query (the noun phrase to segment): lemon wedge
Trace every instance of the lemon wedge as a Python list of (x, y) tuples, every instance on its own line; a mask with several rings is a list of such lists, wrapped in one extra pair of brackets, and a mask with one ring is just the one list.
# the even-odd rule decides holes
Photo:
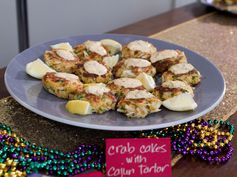
[(141, 82), (147, 91), (150, 91), (154, 89), (156, 85), (154, 80), (153, 77), (143, 72), (144, 73), (140, 73), (136, 78), (141, 81)]
[(103, 61), (106, 65), (107, 66), (111, 68), (112, 68), (118, 63), (119, 59), (119, 55), (117, 54), (118, 55), (108, 56), (103, 58)]
[(188, 93), (184, 93), (182, 94), (181, 94), (177, 96), (175, 96), (164, 101), (163, 101), (162, 105), (168, 109), (170, 110), (177, 111), (187, 111), (194, 110), (197, 106), (196, 102), (194, 100), (192, 95)]
[(104, 39), (100, 41), (103, 46), (105, 46), (111, 55), (115, 55), (116, 54), (122, 50), (122, 45), (118, 42), (114, 40), (110, 39)]
[(26, 66), (26, 73), (31, 76), (38, 79), (42, 79), (43, 76), (48, 72), (55, 72), (55, 70), (54, 70), (47, 65), (41, 60), (39, 59), (37, 59), (32, 62), (28, 63)]
[(92, 114), (92, 109), (90, 103), (88, 101), (78, 100), (71, 100), (67, 102), (66, 107), (67, 111), (71, 113), (76, 114), (85, 115)]
[(51, 45), (52, 50), (53, 49), (62, 50), (71, 51), (72, 53), (73, 49), (72, 46), (67, 42), (63, 43), (59, 43), (54, 45)]

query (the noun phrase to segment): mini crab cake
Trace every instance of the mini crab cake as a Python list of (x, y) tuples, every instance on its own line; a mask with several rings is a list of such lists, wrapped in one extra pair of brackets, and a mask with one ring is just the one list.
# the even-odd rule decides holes
[(116, 101), (117, 101), (115, 96), (107, 86), (106, 88), (106, 85), (102, 83), (99, 83), (95, 84), (84, 84), (84, 91), (83, 93), (79, 92), (79, 93), (74, 95), (74, 99), (78, 99), (90, 102), (90, 103), (92, 107), (92, 111), (98, 113), (102, 113), (111, 110), (115, 109)]
[(71, 98), (75, 93), (79, 93), (83, 91), (83, 84), (82, 84), (77, 76), (73, 74), (58, 72), (59, 73), (53, 72), (47, 72), (42, 79), (42, 83), (44, 88), (49, 92), (52, 94), (53, 94), (60, 98), (71, 99)]
[(81, 81), (82, 81), (85, 83), (106, 83), (112, 79), (112, 73), (110, 68), (109, 68), (102, 62), (97, 61), (93, 60), (87, 60), (82, 63), (83, 64), (78, 64), (74, 71), (74, 73), (80, 77)]
[(143, 90), (145, 89), (142, 84), (138, 79), (132, 78), (121, 78), (113, 80), (107, 85), (109, 87), (114, 94), (120, 98), (126, 95), (129, 91), (134, 90)]
[(162, 73), (167, 70), (173, 65), (180, 63), (186, 63), (187, 61), (186, 57), (184, 53), (184, 52), (177, 50), (165, 50), (154, 53), (151, 57), (150, 60), (153, 66), (155, 66), (158, 73)]
[(108, 53), (105, 48), (100, 41), (92, 41), (88, 40), (82, 44), (80, 44), (75, 47), (74, 46), (74, 51), (79, 58), (82, 59), (90, 59), (100, 61), (104, 60), (103, 59), (103, 57), (108, 56)]
[(153, 67), (149, 61), (142, 59), (132, 58), (128, 58), (130, 59), (124, 59), (117, 63), (117, 64), (113, 69), (114, 74), (116, 78), (124, 77), (128, 77), (132, 78), (137, 76), (138, 75), (143, 72), (149, 75), (153, 76), (156, 74), (156, 70), (155, 67)]
[(159, 99), (163, 101), (173, 97), (179, 95), (183, 93), (188, 93), (192, 95), (193, 97), (193, 91), (192, 87), (184, 82), (180, 81), (165, 81), (167, 82), (162, 83), (162, 85), (155, 88), (153, 92), (153, 94), (159, 98)]
[(126, 114), (127, 117), (132, 118), (144, 118), (150, 113), (152, 113), (160, 111), (161, 102), (159, 99), (149, 92), (145, 90), (132, 90), (134, 91), (129, 91), (124, 98), (119, 101), (117, 107), (117, 111)]
[(177, 64), (172, 66), (167, 70), (169, 71), (164, 72), (162, 76), (162, 82), (164, 82), (170, 80), (178, 80), (183, 81), (189, 84), (190, 85), (194, 86), (198, 84), (201, 80), (201, 76), (198, 70), (193, 67), (194, 66), (188, 63), (180, 63), (182, 64)]
[(148, 42), (140, 40), (135, 40), (137, 41), (133, 41), (124, 46), (123, 45), (122, 54), (122, 58), (141, 58), (149, 60), (152, 54), (156, 52), (157, 50), (155, 46)]
[(72, 73), (73, 68), (77, 65), (76, 64), (80, 63), (80, 59), (71, 51), (70, 50), (58, 49), (53, 49), (50, 51), (45, 51), (44, 56), (45, 63), (52, 68), (58, 72), (61, 72)]

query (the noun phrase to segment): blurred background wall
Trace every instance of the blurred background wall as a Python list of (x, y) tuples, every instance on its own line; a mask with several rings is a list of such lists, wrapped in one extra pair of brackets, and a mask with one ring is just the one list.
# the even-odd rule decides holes
[[(196, 1), (197, 0), (28, 0), (28, 12), (30, 45), (32, 45), (60, 37), (84, 34), (88, 34), (103, 33), (147, 18), (167, 11)], [(9, 62), (18, 52), (17, 26), (16, 19), (16, 9), (15, 0), (0, 0), (0, 67), (6, 66)]]

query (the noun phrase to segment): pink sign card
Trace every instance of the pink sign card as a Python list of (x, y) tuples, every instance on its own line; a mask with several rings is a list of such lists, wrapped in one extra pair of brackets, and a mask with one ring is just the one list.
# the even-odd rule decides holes
[(171, 154), (170, 139), (168, 138), (122, 138), (120, 139), (106, 139), (106, 177), (141, 177), (139, 176), (146, 177), (172, 177), (171, 164)]

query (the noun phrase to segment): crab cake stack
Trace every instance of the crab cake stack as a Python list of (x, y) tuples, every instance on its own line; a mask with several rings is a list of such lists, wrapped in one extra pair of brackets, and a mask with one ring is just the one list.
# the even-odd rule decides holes
[(129, 43), (124, 46), (123, 45), (122, 54), (122, 58), (140, 58), (149, 60), (151, 56), (152, 55), (157, 51), (156, 47), (152, 44), (146, 41), (141, 40), (137, 40)]
[(181, 63), (171, 66), (167, 71), (162, 74), (162, 82), (164, 82), (170, 80), (178, 80), (183, 81), (187, 83), (192, 86), (194, 86), (201, 82), (201, 76), (198, 70), (192, 65), (188, 63)]
[(80, 63), (80, 59), (77, 57), (69, 43), (58, 43), (60, 44), (53, 45), (51, 46), (52, 50), (50, 51), (45, 51), (44, 55), (44, 59), (46, 64), (53, 69), (58, 72), (61, 72), (72, 73), (73, 69), (76, 65), (76, 64)]
[(91, 59), (99, 61), (102, 61), (103, 59), (103, 57), (108, 56), (108, 53), (100, 41), (92, 41), (88, 40), (82, 44), (77, 45), (74, 49), (75, 52), (78, 57), (83, 60), (87, 59)]
[(125, 77), (129, 77), (133, 78), (137, 76), (141, 73), (143, 72), (149, 75), (153, 76), (156, 74), (156, 70), (155, 67), (152, 66), (150, 62), (144, 59), (136, 58), (127, 58), (129, 59), (124, 59), (117, 63), (113, 70), (114, 75), (116, 78)]
[(134, 91), (129, 91), (124, 98), (119, 101), (117, 107), (117, 111), (120, 112), (124, 113), (127, 117), (132, 118), (145, 118), (148, 114), (160, 111), (161, 102), (159, 99), (149, 92), (145, 90), (132, 90)]
[(103, 113), (107, 111), (115, 109), (116, 102), (117, 100), (115, 96), (111, 91), (105, 84), (101, 83), (96, 83), (98, 84), (92, 83), (94, 84), (84, 84), (83, 92), (79, 92), (76, 94), (74, 94), (74, 98), (75, 100), (77, 99), (87, 101), (89, 102), (92, 108), (92, 112), (101, 113)]
[(74, 70), (74, 73), (79, 76), (81, 80), (85, 83), (106, 83), (111, 80), (112, 80), (112, 73), (110, 68), (106, 66), (103, 62), (101, 62), (94, 60), (87, 60), (77, 65)]
[(161, 84), (161, 86), (158, 86), (154, 89), (153, 94), (162, 101), (166, 100), (175, 96), (179, 95), (183, 93), (188, 93), (192, 95), (193, 95), (193, 90), (191, 86), (184, 82), (180, 81), (166, 81)]
[(168, 109), (174, 111), (193, 111), (198, 106), (193, 98), (194, 96), (192, 86), (194, 86), (201, 82), (201, 76), (199, 72), (195, 67), (188, 63), (181, 63), (173, 65), (172, 65), (169, 69), (162, 74), (162, 82), (163, 82), (161, 86), (156, 88), (153, 92), (156, 96), (162, 100), (162, 105)]
[(115, 95), (119, 98), (120, 98), (126, 95), (129, 91), (134, 90), (142, 90), (146, 89), (144, 88), (142, 83), (138, 79), (132, 78), (120, 78), (113, 80), (110, 82), (109, 82), (107, 86), (108, 86)]
[(71, 99), (75, 93), (81, 93), (83, 90), (83, 83), (81, 83), (78, 77), (79, 76), (74, 75), (74, 74), (58, 72), (59, 73), (53, 72), (48, 72), (43, 76), (42, 81), (43, 87), (50, 93), (57, 96), (57, 97), (67, 99)]
[(184, 53), (178, 50), (164, 50), (155, 53), (151, 56), (150, 60), (153, 66), (155, 66), (157, 73), (162, 73), (167, 70), (173, 65), (180, 63), (186, 63), (187, 61), (186, 57)]

